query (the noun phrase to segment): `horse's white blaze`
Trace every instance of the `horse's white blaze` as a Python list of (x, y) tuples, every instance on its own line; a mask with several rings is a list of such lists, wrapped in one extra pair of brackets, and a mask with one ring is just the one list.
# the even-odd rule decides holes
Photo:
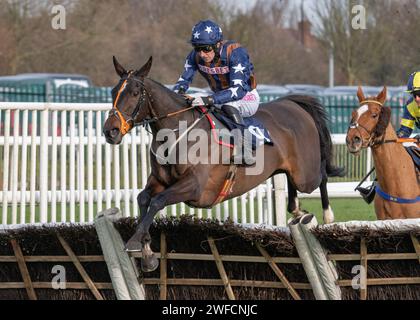
[(357, 111), (357, 119), (355, 119), (356, 121), (357, 122), (363, 114), (364, 113), (368, 111), (368, 105), (362, 105)]
[(329, 209), (323, 210), (323, 217), (324, 223), (329, 224), (334, 222), (334, 214), (332, 209), (330, 205), (328, 208)]
[(150, 243), (146, 242), (148, 243), (145, 243), (143, 247), (142, 252), (143, 257), (145, 257), (149, 256), (153, 254), (153, 251), (151, 250)]

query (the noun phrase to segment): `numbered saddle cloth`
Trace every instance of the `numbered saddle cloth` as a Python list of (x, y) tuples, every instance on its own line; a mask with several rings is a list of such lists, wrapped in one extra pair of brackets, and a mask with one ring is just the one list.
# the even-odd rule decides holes
[[(262, 122), (256, 118), (252, 117), (244, 118), (245, 127), (239, 125), (234, 122), (220, 111), (217, 109), (213, 112), (205, 114), (211, 125), (212, 129), (219, 129), (226, 128), (229, 130), (239, 129), (243, 132), (246, 127), (252, 135), (252, 146), (254, 150), (258, 147), (263, 144), (273, 145), (272, 139), (271, 139), (269, 131), (265, 128)], [(222, 141), (226, 141), (224, 136), (222, 134), (215, 138), (219, 144), (226, 144)], [(230, 147), (233, 147), (233, 137), (234, 136), (230, 135)], [(202, 108), (202, 112), (206, 109)]]

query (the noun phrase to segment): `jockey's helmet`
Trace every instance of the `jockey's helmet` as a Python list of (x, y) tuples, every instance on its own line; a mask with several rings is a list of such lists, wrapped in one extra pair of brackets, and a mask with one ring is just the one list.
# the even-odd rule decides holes
[(222, 30), (219, 25), (214, 22), (210, 20), (202, 20), (195, 25), (192, 30), (192, 34), (190, 43), (194, 46), (199, 45), (214, 45), (223, 39)]
[(418, 72), (414, 72), (410, 75), (407, 86), (407, 91), (405, 92), (412, 93), (416, 91), (420, 91), (420, 71), (416, 71)]

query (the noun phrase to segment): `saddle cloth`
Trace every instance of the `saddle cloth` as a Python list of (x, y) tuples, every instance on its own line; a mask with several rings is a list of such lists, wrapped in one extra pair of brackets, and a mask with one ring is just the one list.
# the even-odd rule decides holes
[[(220, 111), (218, 109), (214, 109), (213, 111), (206, 114), (208, 120), (213, 130), (214, 129), (221, 129), (225, 127), (229, 130), (239, 129), (243, 132), (246, 127), (252, 135), (252, 147), (254, 150), (260, 146), (264, 144), (273, 145), (273, 143), (268, 130), (266, 129), (261, 121), (253, 117), (244, 118), (245, 126), (238, 125)], [(223, 135), (221, 136), (215, 137), (217, 143), (222, 145), (225, 144), (222, 140), (223, 140)], [(234, 136), (230, 135), (230, 147), (233, 147), (233, 137)], [(206, 108), (201, 108), (202, 112), (206, 112)]]

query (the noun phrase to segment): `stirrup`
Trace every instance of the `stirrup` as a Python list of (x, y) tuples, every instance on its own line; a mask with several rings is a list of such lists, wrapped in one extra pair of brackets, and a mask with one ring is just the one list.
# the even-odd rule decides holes
[(362, 187), (357, 187), (356, 190), (359, 191), (360, 194), (366, 203), (367, 202), (369, 205), (374, 200), (376, 192), (375, 187), (375, 183), (373, 183), (370, 187), (366, 188)]

